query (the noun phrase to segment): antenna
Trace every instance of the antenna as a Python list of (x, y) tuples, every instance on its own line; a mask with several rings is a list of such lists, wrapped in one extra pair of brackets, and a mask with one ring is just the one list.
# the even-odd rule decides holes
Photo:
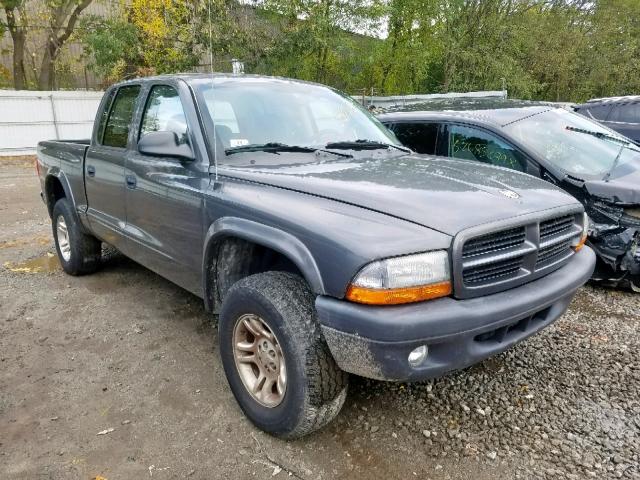
[(217, 135), (215, 123), (215, 112), (211, 110), (215, 108), (215, 88), (214, 79), (213, 56), (212, 20), (211, 5), (212, 0), (208, 0), (208, 16), (209, 38), (209, 49), (210, 65), (211, 83), (212, 105), (209, 110), (213, 127), (214, 161), (215, 181), (218, 182), (218, 173), (217, 150)]

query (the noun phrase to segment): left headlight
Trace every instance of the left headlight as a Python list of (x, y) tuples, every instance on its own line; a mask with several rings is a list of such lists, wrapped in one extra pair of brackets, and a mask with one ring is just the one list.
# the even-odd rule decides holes
[(351, 301), (365, 304), (388, 305), (417, 302), (450, 295), (452, 291), (448, 253), (442, 250), (391, 258), (373, 262), (367, 265), (356, 275), (347, 289), (346, 298)]
[(583, 215), (583, 229), (580, 238), (576, 240), (576, 241), (572, 246), (576, 252), (580, 251), (584, 246), (586, 242), (588, 236), (589, 226), (589, 218), (586, 212)]

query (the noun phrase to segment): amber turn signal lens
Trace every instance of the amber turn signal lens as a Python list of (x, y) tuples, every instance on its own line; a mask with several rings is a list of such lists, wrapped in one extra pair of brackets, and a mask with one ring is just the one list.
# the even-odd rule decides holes
[(350, 285), (346, 294), (346, 299), (353, 302), (365, 304), (378, 305), (394, 305), (408, 303), (418, 302), (450, 295), (452, 292), (451, 282), (443, 282), (429, 285), (392, 289), (372, 289), (361, 287), (354, 285)]
[(575, 251), (575, 252), (579, 252), (585, 245), (587, 238), (586, 236), (583, 236), (578, 243), (578, 244), (573, 247)]

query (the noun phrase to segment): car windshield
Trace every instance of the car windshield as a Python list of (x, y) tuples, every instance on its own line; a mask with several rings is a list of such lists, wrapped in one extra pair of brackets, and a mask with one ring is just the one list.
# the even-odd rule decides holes
[(607, 177), (615, 166), (623, 164), (640, 155), (637, 149), (629, 140), (591, 120), (563, 109), (552, 109), (517, 121), (506, 126), (505, 130), (519, 141), (558, 168), (571, 175), (581, 179), (602, 178)]
[(296, 151), (301, 152), (301, 148), (293, 149), (289, 147), (305, 147), (310, 151), (327, 148), (345, 156), (345, 151), (383, 148), (387, 145), (401, 146), (395, 136), (353, 99), (334, 90), (323, 86), (279, 79), (252, 78), (246, 77), (241, 79), (218, 77), (194, 82), (199, 104), (204, 106), (205, 124), (216, 131), (216, 147), (229, 154), (262, 151), (277, 153)]

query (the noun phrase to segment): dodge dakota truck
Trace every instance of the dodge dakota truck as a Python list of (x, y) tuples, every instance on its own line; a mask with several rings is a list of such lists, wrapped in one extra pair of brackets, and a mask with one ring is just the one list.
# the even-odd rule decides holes
[(219, 352), (229, 385), (242, 410), (256, 426), (278, 437), (295, 438), (318, 429), (335, 417), (345, 400), (349, 373), (388, 381), (418, 381), (466, 367), (505, 350), (551, 324), (563, 314), (576, 291), (590, 277), (596, 258), (585, 244), (587, 226), (581, 203), (546, 181), (503, 168), (413, 154), (353, 99), (322, 85), (271, 77), (190, 74), (139, 79), (113, 85), (104, 95), (90, 140), (41, 142), (38, 146), (37, 168), (59, 258), (64, 271), (72, 275), (88, 274), (100, 268), (102, 243), (110, 244), (128, 257), (200, 297), (207, 311), (218, 315)]

